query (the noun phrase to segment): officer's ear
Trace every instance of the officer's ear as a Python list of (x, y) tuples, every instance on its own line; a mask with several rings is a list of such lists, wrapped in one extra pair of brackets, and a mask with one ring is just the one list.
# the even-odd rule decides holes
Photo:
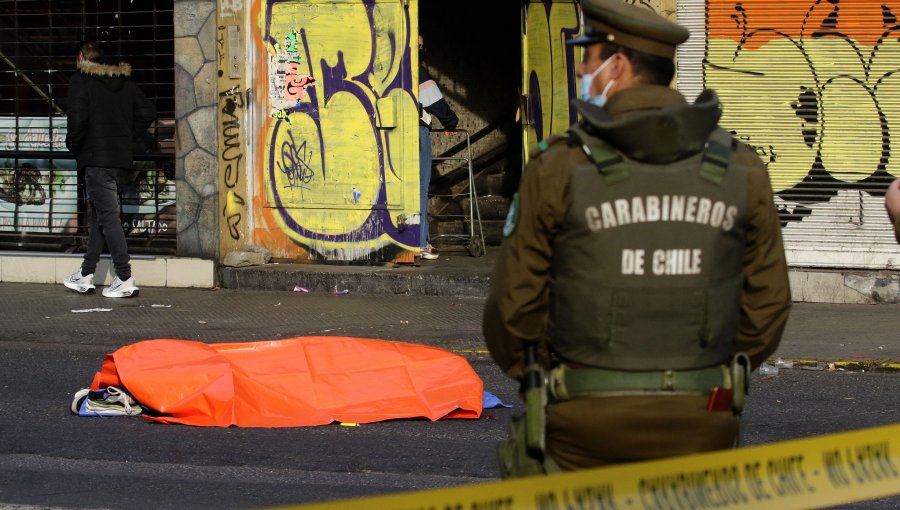
[(633, 76), (633, 66), (628, 56), (624, 52), (620, 51), (612, 55), (612, 61), (609, 65), (609, 75), (612, 80), (620, 81), (623, 76)]

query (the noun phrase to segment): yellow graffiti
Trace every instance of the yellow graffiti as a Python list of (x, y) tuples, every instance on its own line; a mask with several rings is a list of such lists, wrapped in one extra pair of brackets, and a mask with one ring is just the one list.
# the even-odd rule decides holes
[[(576, 31), (580, 31), (580, 2), (549, 2), (550, 8), (548, 13), (546, 7), (549, 3), (540, 0), (525, 0), (523, 5), (527, 7), (523, 37), (523, 89), (527, 103), (525, 115), (527, 119), (524, 132), (525, 158), (538, 141), (548, 137), (552, 134), (565, 132), (574, 120), (571, 115), (570, 102), (572, 98), (569, 92), (574, 91), (577, 97), (579, 88), (576, 84), (575, 68), (580, 62), (582, 54), (580, 48), (566, 48), (567, 34), (574, 36)], [(625, 0), (671, 18), (675, 10), (673, 0)], [(572, 52), (571, 60), (566, 56)], [(531, 90), (535, 84), (538, 90)]]
[[(260, 13), (260, 33), (268, 35), (270, 94), (267, 110), (274, 112), (267, 131), (264, 190), (278, 227), (293, 240), (331, 258), (357, 258), (391, 244), (412, 250), (414, 240), (397, 236), (391, 219), (418, 212), (418, 106), (411, 87), (416, 83), (415, 62), (403, 57), (409, 52), (409, 34), (415, 30), (415, 1), (407, 12), (399, 2), (377, 2), (371, 8), (371, 19), (363, 1), (341, 1), (329, 3), (278, 2), (270, 5), (270, 16)], [(274, 92), (282, 89), (286, 73), (279, 73), (278, 47), (272, 41), (284, 40), (285, 34), (292, 34), (299, 60), (291, 65), (294, 75), (316, 85), (306, 90), (300, 106), (278, 104), (285, 97)], [(391, 122), (381, 123), (381, 114), (391, 117)]]
[(244, 199), (232, 190), (229, 190), (226, 195), (226, 204), (223, 212), (226, 217), (239, 215), (243, 210), (245, 203)]
[[(529, 98), (528, 122), (525, 133), (526, 158), (529, 148), (534, 147), (540, 139), (548, 138), (551, 133), (559, 133), (567, 130), (571, 123), (569, 103), (570, 99), (569, 90), (574, 81), (574, 70), (567, 67), (567, 52), (565, 31), (571, 32), (579, 30), (579, 17), (578, 8), (575, 2), (552, 3), (548, 15), (543, 2), (531, 2), (527, 3), (526, 23), (523, 41), (524, 66), (523, 85), (524, 94)], [(532, 90), (532, 77), (536, 77), (538, 90)]]
[(279, 119), (287, 121), (285, 122), (290, 122), (289, 114), (287, 110), (282, 108), (283, 109), (278, 109), (274, 111), (270, 116), (274, 119)]
[(226, 195), (226, 204), (223, 210), (223, 215), (225, 219), (229, 234), (234, 239), (240, 238), (240, 233), (237, 226), (240, 225), (243, 216), (242, 213), (246, 204), (242, 197), (232, 190), (229, 190)]
[[(900, 48), (895, 36), (871, 46), (840, 32), (839, 25), (814, 37), (811, 33), (824, 26), (823, 15), (810, 11), (805, 29), (798, 31), (792, 26), (753, 26), (754, 10), (733, 2), (725, 2), (717, 8), (736, 7), (749, 24), (742, 42), (727, 38), (709, 38), (705, 72), (706, 86), (718, 92), (725, 108), (721, 124), (735, 132), (738, 138), (752, 146), (767, 164), (775, 193), (798, 185), (817, 164), (838, 181), (857, 182), (872, 176), (880, 167), (897, 176), (896, 161), (883, 161), (890, 142), (886, 127), (900, 121), (900, 103), (896, 100), (899, 80), (893, 77)], [(871, 31), (883, 31), (880, 3), (872, 3)]]
[[(286, 208), (302, 208), (302, 225), (318, 225), (323, 232), (336, 233), (357, 229), (366, 219), (379, 186), (379, 156), (374, 132), (365, 111), (358, 100), (351, 93), (339, 92), (330, 98), (327, 108), (321, 111), (319, 127), (309, 115), (301, 113), (291, 113), (290, 129), (277, 129), (272, 149), (274, 153), (275, 181), (270, 185), (280, 193), (280, 205)], [(350, 193), (355, 186), (370, 203), (353, 206)], [(324, 152), (320, 143), (319, 134), (329, 144)], [(337, 217), (329, 209), (347, 209)]]
[(419, 175), (418, 143), (419, 145), (418, 120), (419, 115), (417, 103), (407, 100), (406, 92), (401, 89), (394, 89), (389, 92), (387, 97), (392, 100), (395, 107), (395, 115), (400, 119), (415, 119), (414, 125), (411, 129), (409, 124), (401, 125), (396, 129), (389, 129), (383, 131), (387, 140), (388, 156), (384, 174), (387, 197), (387, 207), (394, 209), (400, 209), (418, 213)]
[[(804, 142), (804, 122), (790, 106), (801, 91), (799, 84), (805, 82), (814, 88), (815, 82), (802, 55), (788, 50), (792, 44), (785, 40), (770, 44), (768, 52), (756, 51), (742, 53), (737, 63), (730, 62), (736, 46), (731, 41), (709, 40), (709, 60), (712, 65), (724, 61), (730, 64), (725, 68), (709, 67), (706, 72), (706, 87), (716, 90), (724, 106), (721, 124), (727, 128), (736, 131), (738, 138), (757, 150), (768, 165), (773, 187), (776, 192), (792, 186), (808, 173), (816, 156), (816, 149)], [(780, 65), (795, 72), (767, 72)], [(759, 98), (751, 102), (746, 98)]]

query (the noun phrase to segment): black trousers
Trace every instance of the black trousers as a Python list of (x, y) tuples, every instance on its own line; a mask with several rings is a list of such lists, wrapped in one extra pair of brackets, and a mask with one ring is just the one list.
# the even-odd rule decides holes
[(109, 251), (116, 274), (123, 281), (131, 277), (131, 268), (124, 231), (120, 216), (119, 187), (120, 180), (126, 172), (118, 168), (85, 167), (85, 186), (87, 198), (87, 210), (89, 229), (89, 237), (87, 249), (82, 266), (82, 274), (94, 274), (105, 244)]

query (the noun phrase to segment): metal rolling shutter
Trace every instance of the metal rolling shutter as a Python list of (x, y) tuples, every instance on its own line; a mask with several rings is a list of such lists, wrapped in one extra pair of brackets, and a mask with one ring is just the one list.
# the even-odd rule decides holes
[(781, 216), (788, 260), (791, 266), (849, 268), (896, 268), (899, 252), (883, 207), (883, 193), (894, 175), (900, 175), (898, 157), (891, 158), (890, 127), (900, 121), (900, 76), (891, 74), (900, 67), (900, 27), (893, 11), (879, 1), (859, 1), (851, 4), (810, 0), (707, 0), (681, 0), (677, 7), (678, 20), (691, 29), (691, 39), (678, 53), (678, 88), (692, 100), (703, 86), (717, 90), (724, 105), (722, 124), (755, 149), (767, 165)]
[[(677, 48), (676, 61), (677, 65), (676, 82), (677, 88), (691, 103), (703, 89), (703, 61), (706, 45), (705, 14), (704, 1), (686, 2), (682, 1), (677, 4), (676, 9), (677, 22), (688, 29), (690, 33), (689, 39)], [(697, 4), (700, 8), (688, 4)]]
[(174, 104), (174, 21), (172, 0), (141, 1), (67, 2), (48, 0), (15, 0), (0, 2), (0, 142), (0, 249), (56, 252), (84, 250), (88, 232), (82, 174), (75, 170), (75, 161), (65, 146), (66, 124), (65, 112), (69, 78), (74, 71), (78, 40), (95, 39), (106, 43), (107, 50), (132, 65), (134, 79), (156, 106), (159, 117), (142, 141), (146, 152), (136, 154), (134, 170), (121, 185), (122, 220), (131, 254), (174, 254), (176, 246)]

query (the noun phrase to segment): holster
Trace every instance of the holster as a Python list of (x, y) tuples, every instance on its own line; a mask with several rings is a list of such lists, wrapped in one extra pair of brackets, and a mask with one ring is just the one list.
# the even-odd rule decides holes
[(542, 454), (545, 450), (545, 436), (547, 393), (544, 371), (537, 359), (535, 346), (530, 345), (525, 347), (525, 359), (526, 365), (523, 372), (522, 387), (524, 395), (526, 412), (525, 417), (525, 443), (529, 449)]
[(736, 353), (732, 359), (730, 366), (733, 392), (732, 409), (735, 415), (741, 415), (744, 407), (746, 395), (749, 393), (749, 385), (751, 366), (750, 361), (747, 355), (743, 353)]

